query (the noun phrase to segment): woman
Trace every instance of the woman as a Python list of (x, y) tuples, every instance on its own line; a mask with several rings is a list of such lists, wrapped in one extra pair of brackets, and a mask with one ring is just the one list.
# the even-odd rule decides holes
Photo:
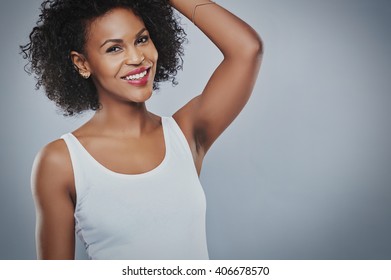
[[(254, 30), (241, 20), (213, 2), (204, 0), (87, 0), (47, 0), (42, 5), (40, 20), (30, 35), (30, 43), (21, 47), (38, 79), (37, 87), (44, 85), (47, 96), (54, 101), (69, 115), (91, 109), (96, 111), (93, 117), (76, 131), (67, 134), (43, 148), (36, 157), (32, 173), (32, 187), (37, 213), (36, 236), (38, 259), (74, 259), (75, 231), (84, 243), (90, 259), (208, 259), (205, 230), (205, 197), (198, 179), (204, 157), (212, 144), (244, 107), (252, 91), (261, 63), (262, 43)], [(171, 80), (175, 84), (175, 76), (181, 65), (185, 35), (173, 13), (172, 7), (194, 22), (223, 53), (224, 59), (214, 72), (202, 93), (181, 108), (171, 117), (160, 117), (148, 111), (145, 104), (161, 81)]]

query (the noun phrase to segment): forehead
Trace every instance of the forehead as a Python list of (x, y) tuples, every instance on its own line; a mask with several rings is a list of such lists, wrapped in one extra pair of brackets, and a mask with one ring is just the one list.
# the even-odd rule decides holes
[(105, 40), (110, 39), (118, 38), (123, 38), (127, 36), (131, 36), (136, 34), (145, 26), (141, 18), (134, 13), (131, 9), (121, 8), (116, 8), (111, 10), (105, 14), (91, 21), (88, 27), (88, 41), (96, 42), (98, 43)]

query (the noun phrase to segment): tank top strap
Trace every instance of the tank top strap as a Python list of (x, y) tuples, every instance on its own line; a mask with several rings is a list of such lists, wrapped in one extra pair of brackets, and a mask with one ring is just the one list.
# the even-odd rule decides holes
[[(61, 137), (65, 142), (67, 146), (70, 155), (73, 171), (78, 204), (86, 197), (89, 188), (89, 184), (86, 184), (85, 179), (88, 174), (85, 174), (86, 170), (82, 167), (86, 165), (86, 158), (87, 157), (83, 156), (85, 152), (79, 141), (77, 139), (72, 133), (68, 133), (61, 136)], [(93, 171), (94, 170), (88, 170)]]
[(191, 150), (187, 140), (181, 129), (173, 117), (162, 117), (162, 122), (164, 127), (167, 132), (168, 139), (169, 144), (173, 147), (169, 150), (171, 151), (177, 155), (179, 154), (183, 157), (192, 162), (193, 162), (193, 158)]

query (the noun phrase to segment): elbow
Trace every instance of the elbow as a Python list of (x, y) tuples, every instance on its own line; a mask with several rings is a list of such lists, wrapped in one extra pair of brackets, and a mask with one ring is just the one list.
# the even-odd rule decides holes
[(261, 37), (257, 34), (257, 56), (261, 58), (263, 56), (264, 50), (264, 45)]
[(251, 59), (262, 58), (264, 49), (264, 45), (262, 40), (260, 36), (254, 30), (254, 34), (251, 37), (246, 45), (246, 46), (243, 51), (244, 51), (245, 54), (244, 55), (251, 58)]
[(260, 36), (254, 30), (250, 30), (253, 31), (247, 36), (241, 40), (241, 44), (236, 47), (230, 54), (225, 56), (233, 59), (246, 60), (256, 61), (261, 59), (263, 55), (264, 47), (263, 41), (262, 40)]

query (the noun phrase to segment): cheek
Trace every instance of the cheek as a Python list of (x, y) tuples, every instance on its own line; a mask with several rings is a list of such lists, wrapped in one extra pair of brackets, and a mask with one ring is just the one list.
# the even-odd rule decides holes
[(155, 46), (152, 41), (152, 43), (149, 46), (148, 51), (148, 55), (152, 61), (156, 63), (156, 62), (158, 59), (158, 54), (157, 50)]
[(119, 70), (121, 65), (121, 61), (120, 59), (116, 59), (112, 57), (109, 59), (107, 59), (100, 57), (93, 61), (95, 61), (94, 65), (92, 65), (92, 69), (95, 75), (98, 75), (102, 77), (107, 76), (112, 76), (116, 74)]
[(158, 53), (156, 49), (154, 49), (153, 56), (153, 64), (154, 64), (153, 66), (156, 74), (157, 69), (158, 57)]

